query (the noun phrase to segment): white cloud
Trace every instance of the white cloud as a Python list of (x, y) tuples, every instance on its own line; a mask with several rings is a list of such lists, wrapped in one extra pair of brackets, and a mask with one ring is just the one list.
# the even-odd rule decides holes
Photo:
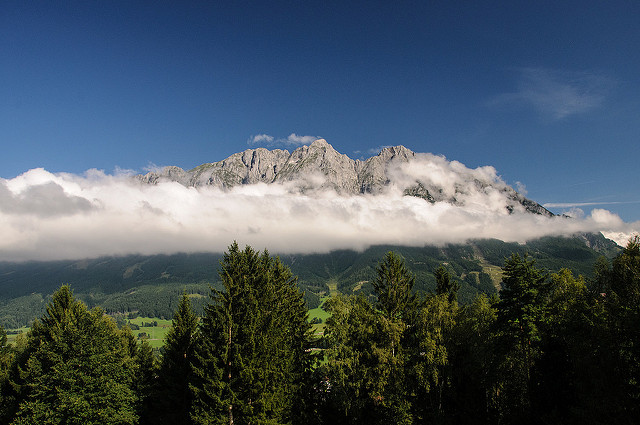
[(515, 184), (515, 189), (518, 190), (516, 191), (524, 196), (528, 195), (527, 194), (527, 190), (525, 184), (519, 181), (516, 181)]
[(609, 202), (578, 202), (556, 203), (545, 203), (543, 206), (546, 208), (568, 208), (588, 206), (606, 205), (610, 205), (631, 204), (640, 203), (640, 201), (611, 201)]
[(275, 137), (265, 134), (259, 134), (249, 138), (248, 143), (249, 144), (260, 144), (264, 143), (269, 144), (273, 142), (274, 138)]
[(319, 137), (313, 136), (301, 136), (294, 134), (296, 133), (291, 133), (285, 140), (279, 139), (283, 143), (292, 146), (310, 145), (314, 141), (319, 139)]
[[(549, 218), (517, 210), (512, 215), (506, 212), (503, 185), (492, 166), (469, 169), (458, 162), (449, 162), (442, 157), (424, 154), (413, 161), (392, 171), (393, 182), (385, 193), (377, 195), (340, 196), (332, 191), (301, 195), (295, 188), (296, 183), (241, 186), (225, 191), (210, 187), (188, 188), (176, 183), (145, 185), (127, 177), (91, 170), (83, 175), (55, 174), (37, 168), (10, 180), (0, 180), (0, 260), (71, 259), (111, 255), (222, 251), (234, 240), (258, 249), (266, 248), (275, 253), (309, 253), (348, 248), (361, 249), (377, 244), (395, 244), (415, 246), (430, 244), (462, 243), (469, 239), (490, 238), (520, 242), (546, 235), (568, 235), (576, 232), (605, 231), (620, 239), (640, 229), (640, 223), (625, 223), (616, 215), (600, 208), (583, 218), (571, 219), (559, 217)], [(456, 192), (457, 204), (441, 202), (431, 204), (419, 198), (402, 196), (402, 183), (417, 180), (442, 184), (446, 192)]]
[(248, 144), (252, 145), (261, 144), (271, 147), (276, 146), (280, 146), (291, 147), (296, 146), (309, 145), (320, 138), (320, 137), (305, 135), (307, 136), (302, 136), (292, 133), (285, 138), (276, 138), (266, 134), (262, 134), (251, 136), (248, 140)]
[(517, 91), (500, 95), (491, 100), (490, 105), (526, 105), (532, 107), (545, 117), (557, 120), (573, 115), (583, 113), (599, 107), (604, 101), (614, 84), (613, 80), (605, 76), (589, 72), (573, 72), (540, 68), (524, 68), (519, 70), (519, 78)]

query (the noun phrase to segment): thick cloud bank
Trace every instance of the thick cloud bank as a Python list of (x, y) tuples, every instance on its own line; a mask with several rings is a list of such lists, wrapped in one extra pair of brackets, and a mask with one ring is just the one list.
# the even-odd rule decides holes
[[(576, 232), (601, 231), (623, 244), (632, 232), (640, 229), (640, 223), (625, 223), (617, 216), (605, 210), (594, 210), (590, 216), (579, 218), (545, 217), (517, 210), (511, 215), (503, 208), (505, 195), (500, 190), (474, 187), (459, 195), (457, 205), (445, 202), (430, 203), (420, 198), (402, 195), (401, 187), (392, 184), (385, 193), (374, 195), (341, 196), (330, 190), (301, 194), (293, 188), (294, 183), (244, 185), (226, 191), (210, 187), (188, 188), (177, 183), (143, 184), (128, 176), (113, 176), (92, 169), (82, 176), (68, 174), (53, 174), (41, 169), (33, 169), (13, 179), (0, 179), (0, 261), (72, 259), (136, 253), (151, 254), (183, 252), (224, 251), (233, 240), (279, 253), (312, 253), (345, 248), (362, 249), (375, 244), (390, 244), (420, 246), (430, 244), (461, 243), (473, 238), (496, 238), (507, 241), (524, 241), (546, 235), (568, 235)], [(431, 179), (440, 178), (446, 190), (453, 190), (452, 178), (435, 160), (429, 173)], [(457, 167), (490, 180), (499, 180), (491, 166), (469, 171), (460, 163), (441, 161), (442, 166)], [(403, 171), (404, 176), (416, 174), (412, 164)]]

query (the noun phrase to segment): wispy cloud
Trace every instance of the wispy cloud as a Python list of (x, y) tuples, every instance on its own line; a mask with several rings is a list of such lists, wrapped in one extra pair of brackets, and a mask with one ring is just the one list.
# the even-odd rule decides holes
[[(462, 243), (470, 239), (489, 238), (520, 242), (547, 235), (568, 235), (576, 232), (603, 231), (622, 240), (640, 228), (640, 223), (626, 223), (616, 215), (602, 209), (594, 209), (588, 216), (574, 219), (538, 216), (517, 208), (511, 215), (505, 208), (508, 196), (493, 167), (468, 168), (456, 161), (425, 154), (391, 171), (388, 190), (378, 195), (341, 196), (330, 190), (300, 195), (295, 183), (249, 185), (223, 190), (211, 187), (193, 188), (171, 182), (147, 185), (129, 177), (92, 170), (83, 175), (54, 174), (42, 169), (34, 169), (12, 179), (0, 179), (0, 261), (70, 259), (115, 255), (190, 252), (223, 252), (232, 240), (277, 253), (299, 253), (326, 252), (337, 249), (363, 249), (371, 245), (390, 244), (417, 246)], [(415, 184), (416, 180), (441, 186), (445, 195), (455, 193), (456, 203), (439, 202), (432, 204), (422, 199), (403, 195), (405, 184)], [(478, 180), (492, 185), (477, 184)]]
[(248, 145), (265, 145), (270, 147), (277, 146), (283, 146), (287, 147), (296, 146), (309, 145), (314, 141), (319, 139), (320, 137), (306, 135), (306, 136), (299, 135), (292, 133), (285, 138), (276, 138), (266, 134), (262, 134), (251, 136), (248, 140)]
[(490, 101), (490, 105), (520, 105), (532, 107), (544, 117), (559, 120), (574, 115), (584, 113), (597, 108), (602, 105), (614, 84), (613, 80), (606, 76), (591, 72), (578, 72), (555, 70), (543, 68), (521, 68), (519, 72), (516, 92), (500, 94)]
[(566, 203), (548, 203), (542, 204), (546, 208), (570, 208), (588, 206), (614, 205), (625, 204), (629, 204), (640, 203), (640, 201), (611, 201), (609, 202), (576, 202), (570, 203), (572, 202)]

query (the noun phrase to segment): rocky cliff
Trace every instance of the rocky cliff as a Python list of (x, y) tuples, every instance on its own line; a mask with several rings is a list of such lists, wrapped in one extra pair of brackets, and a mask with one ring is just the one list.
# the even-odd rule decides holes
[[(303, 146), (291, 152), (279, 149), (269, 150), (264, 148), (250, 149), (232, 155), (222, 161), (204, 164), (188, 171), (172, 166), (137, 177), (141, 181), (148, 184), (170, 181), (193, 187), (212, 186), (227, 189), (240, 185), (260, 183), (291, 183), (291, 187), (301, 192), (324, 190), (334, 190), (338, 195), (378, 194), (394, 188), (402, 190), (403, 195), (420, 197), (431, 203), (442, 202), (460, 204), (477, 194), (487, 195), (488, 200), (492, 194), (498, 193), (505, 199), (504, 208), (510, 212), (518, 209), (549, 216), (554, 215), (537, 203), (526, 198), (494, 176), (482, 170), (469, 170), (461, 164), (430, 155), (428, 160), (408, 149), (402, 146), (386, 147), (377, 155), (364, 160), (352, 159), (338, 152), (324, 139), (318, 139), (309, 146)], [(442, 181), (443, 166), (448, 174), (446, 182)], [(429, 168), (439, 177), (430, 179)]]

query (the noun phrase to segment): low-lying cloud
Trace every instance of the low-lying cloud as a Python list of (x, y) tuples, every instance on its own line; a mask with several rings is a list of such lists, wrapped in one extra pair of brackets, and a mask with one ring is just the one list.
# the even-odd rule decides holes
[[(329, 189), (304, 195), (292, 189), (295, 183), (245, 185), (226, 190), (209, 187), (193, 188), (170, 182), (148, 185), (123, 175), (109, 175), (93, 169), (82, 175), (54, 174), (42, 169), (33, 169), (13, 179), (0, 179), (0, 261), (76, 259), (112, 255), (190, 252), (223, 252), (232, 241), (277, 253), (314, 253), (347, 248), (360, 250), (376, 244), (391, 244), (417, 246), (462, 243), (470, 239), (489, 238), (521, 242), (546, 235), (567, 235), (578, 232), (601, 231), (623, 244), (631, 233), (640, 229), (640, 222), (629, 224), (607, 210), (595, 210), (588, 216), (579, 218), (545, 217), (517, 210), (511, 215), (502, 207), (501, 191), (481, 189), (468, 193), (461, 204), (439, 202), (432, 204), (420, 198), (403, 195), (400, 186), (389, 185), (389, 191), (376, 195), (341, 196)], [(431, 170), (410, 167), (404, 170), (405, 175), (428, 173), (430, 179), (439, 179), (447, 191), (452, 190), (446, 170), (438, 169), (436, 160)], [(495, 171), (491, 166), (468, 171), (495, 181)], [(464, 165), (443, 160), (442, 164), (465, 171)]]

